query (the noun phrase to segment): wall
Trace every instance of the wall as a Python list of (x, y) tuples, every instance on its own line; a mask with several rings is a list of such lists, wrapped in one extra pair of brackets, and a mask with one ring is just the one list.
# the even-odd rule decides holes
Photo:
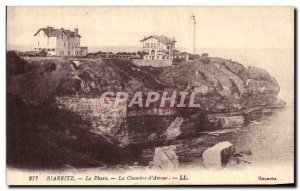
[(88, 52), (88, 48), (86, 47), (75, 47), (74, 50), (74, 54), (73, 52), (74, 56), (86, 56)]
[[(65, 33), (63, 33), (57, 37), (57, 56), (76, 56), (76, 51), (74, 47), (79, 47), (80, 45), (80, 38), (78, 37), (73, 38), (69, 38)], [(85, 49), (79, 49), (81, 50), (83, 55), (86, 55), (87, 53), (87, 48)]]
[(171, 66), (172, 64), (172, 60), (156, 60), (140, 59), (133, 59), (132, 61), (135, 65), (140, 66), (147, 66), (158, 67), (162, 67)]
[(35, 48), (46, 49), (55, 49), (56, 47), (56, 41), (57, 37), (49, 37), (45, 34), (43, 30), (41, 30), (35, 37)]
[(72, 49), (75, 47), (79, 47), (80, 45), (80, 38), (78, 37), (74, 37), (76, 38), (69, 38), (68, 41), (69, 39), (68, 46), (71, 50)]
[(56, 49), (56, 45), (57, 37), (49, 37), (49, 48), (52, 49)]
[(70, 51), (70, 55), (71, 54), (71, 50), (69, 50), (68, 49), (68, 36), (64, 33), (63, 33), (57, 37), (57, 49), (56, 51), (58, 56), (66, 56), (68, 55), (68, 51)]
[[(149, 54), (144, 56), (145, 59), (152, 59), (154, 55), (154, 59), (158, 59), (157, 56), (157, 49), (159, 48), (159, 44), (160, 44), (158, 40), (154, 38), (150, 38), (150, 39), (144, 41), (143, 44), (143, 49), (149, 51)], [(152, 53), (153, 50), (154, 52), (154, 54), (150, 54)], [(148, 44), (148, 47), (145, 45)]]
[(48, 48), (48, 38), (44, 32), (45, 31), (41, 30), (40, 31), (37, 35), (36, 33), (35, 40), (35, 48), (37, 48), (37, 50), (40, 49), (44, 49)]

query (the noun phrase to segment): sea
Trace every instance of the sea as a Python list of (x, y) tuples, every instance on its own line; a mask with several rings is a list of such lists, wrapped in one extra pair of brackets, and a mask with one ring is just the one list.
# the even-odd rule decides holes
[(219, 141), (228, 141), (235, 145), (238, 150), (249, 150), (253, 153), (250, 158), (251, 166), (255, 166), (259, 167), (264, 166), (272, 166), (276, 165), (293, 167), (294, 163), (294, 147), (295, 141), (294, 137), (295, 133), (294, 120), (294, 108), (292, 104), (287, 106), (283, 109), (278, 109), (268, 115), (266, 115), (257, 121), (253, 121), (248, 125), (242, 128), (236, 129), (228, 133), (223, 134), (219, 136)]

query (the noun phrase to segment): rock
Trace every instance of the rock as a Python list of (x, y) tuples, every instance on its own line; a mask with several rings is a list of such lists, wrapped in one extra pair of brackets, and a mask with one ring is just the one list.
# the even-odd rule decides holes
[(251, 164), (251, 162), (246, 160), (241, 160), (239, 161), (247, 164)]
[(279, 99), (275, 99), (277, 100), (273, 103), (273, 107), (276, 108), (284, 108), (286, 104), (286, 102), (278, 98)]
[(72, 61), (73, 67), (77, 70), (79, 69), (77, 68), (81, 65), (80, 61), (74, 60)]
[(166, 140), (171, 140), (175, 139), (179, 136), (181, 135), (181, 126), (183, 122), (183, 118), (181, 117), (177, 117), (171, 124), (166, 131)]
[(167, 170), (174, 170), (179, 168), (179, 164), (178, 157), (175, 152), (172, 146), (168, 146), (170, 147), (159, 147), (155, 149), (155, 152), (153, 160), (153, 167), (154, 169)]
[(232, 156), (234, 157), (243, 157), (243, 155), (239, 153), (237, 153)]
[(240, 159), (238, 158), (232, 158), (234, 157), (230, 158), (227, 164), (226, 163), (226, 167), (230, 167), (228, 168), (234, 167), (240, 164)]
[(225, 165), (226, 165), (231, 156), (234, 154), (235, 150), (235, 148), (230, 142), (226, 141), (225, 142), (221, 142), (209, 148), (203, 152), (202, 156), (205, 167), (206, 167), (210, 169), (220, 169)]
[(245, 151), (240, 151), (241, 154), (252, 155), (252, 151), (250, 150), (243, 150)]
[(245, 123), (244, 117), (242, 116), (228, 116), (224, 117), (218, 117), (218, 119), (219, 119), (221, 123), (221, 127), (224, 128), (232, 128), (243, 127)]
[[(181, 62), (177, 65), (162, 67), (138, 67), (129, 60), (115, 59), (102, 59), (92, 60), (88, 59), (72, 62), (73, 58), (52, 58), (48, 59), (32, 58), (22, 59), (12, 52), (7, 52), (7, 66), (8, 70), (7, 87), (9, 112), (8, 129), (8, 142), (19, 140), (16, 147), (23, 151), (21, 156), (18, 151), (11, 151), (9, 161), (23, 164), (28, 159), (27, 163), (32, 163), (31, 157), (39, 157), (40, 166), (48, 165), (48, 161), (56, 165), (61, 165), (65, 161), (69, 161), (71, 165), (81, 164), (90, 164), (89, 160), (108, 160), (104, 153), (114, 153), (111, 159), (120, 160), (119, 153), (126, 147), (131, 145), (135, 146), (146, 145), (152, 143), (161, 144), (160, 139), (170, 140), (185, 136), (189, 133), (193, 133), (195, 127), (199, 132), (208, 127), (200, 118), (189, 120), (193, 114), (216, 113), (239, 112), (243, 108), (251, 108), (259, 106), (271, 106), (282, 107), (285, 103), (276, 99), (280, 88), (276, 80), (265, 71), (253, 68), (247, 68), (235, 62), (219, 58), (210, 58), (209, 65), (198, 60)], [(150, 91), (169, 91), (170, 89), (181, 91), (193, 90), (199, 92), (200, 108), (190, 110), (186, 108), (160, 109), (144, 110), (144, 108), (129, 108), (124, 104), (119, 108), (102, 107), (99, 103), (99, 95), (106, 91), (122, 90), (131, 94), (141, 90)], [(223, 118), (223, 126), (240, 125), (244, 122), (230, 118)], [(174, 119), (172, 114), (181, 114), (185, 117), (182, 124), (182, 118), (177, 118), (170, 126), (170, 121)], [(40, 118), (39, 123), (30, 122), (31, 118)], [(63, 133), (67, 126), (70, 131), (70, 136)], [(81, 159), (82, 153), (87, 153), (88, 159)], [(39, 138), (40, 142), (33, 142), (32, 137)], [(83, 148), (78, 150), (74, 145), (80, 144)], [(35, 156), (31, 156), (36, 150), (40, 152)], [(108, 98), (108, 103), (112, 102), (115, 98)], [(50, 118), (46, 117), (50, 110), (52, 114)], [(37, 127), (41, 124), (48, 128)], [(52, 153), (44, 152), (45, 148)], [(60, 149), (57, 145), (64, 145)], [(196, 154), (201, 155), (203, 150)], [(204, 150), (208, 145), (203, 145)], [(152, 160), (153, 153), (149, 159)], [(78, 66), (78, 70), (73, 69)], [(180, 152), (176, 152), (180, 157)]]
[(77, 169), (72, 166), (67, 164), (66, 165), (65, 163), (62, 167), (62, 168), (67, 169), (74, 169), (72, 170)]
[(207, 94), (209, 89), (208, 86), (202, 85), (198, 87), (196, 87), (193, 89), (194, 91), (202, 94), (205, 95)]
[(158, 137), (157, 133), (153, 133), (149, 135), (147, 139), (149, 141), (153, 141), (157, 139), (158, 139), (159, 135)]
[(268, 114), (272, 113), (272, 110), (270, 109), (262, 109), (262, 113), (264, 114)]
[(218, 130), (211, 132), (209, 132), (206, 134), (218, 136), (222, 134), (230, 133), (236, 131), (236, 129), (223, 129), (222, 130)]
[(72, 172), (72, 173), (76, 173), (77, 172), (76, 168), (75, 168), (72, 166), (67, 164), (63, 164), (65, 165), (62, 165), (62, 169), (65, 171)]

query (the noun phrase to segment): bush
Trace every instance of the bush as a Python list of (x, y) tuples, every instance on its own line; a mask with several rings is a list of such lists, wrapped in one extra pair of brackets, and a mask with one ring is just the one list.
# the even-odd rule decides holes
[(182, 58), (174, 58), (172, 61), (173, 64), (177, 64), (184, 61), (186, 59)]

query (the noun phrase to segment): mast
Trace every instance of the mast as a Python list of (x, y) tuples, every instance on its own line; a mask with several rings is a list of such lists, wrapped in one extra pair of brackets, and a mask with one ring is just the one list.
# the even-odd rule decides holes
[(193, 49), (193, 54), (195, 54), (195, 42), (196, 38), (195, 40), (196, 36), (195, 38), (196, 30), (196, 21), (195, 16), (193, 13), (190, 17), (191, 22), (193, 29), (192, 28), (193, 33), (193, 37), (192, 42), (193, 40), (192, 45), (193, 43), (193, 48), (192, 51)]

